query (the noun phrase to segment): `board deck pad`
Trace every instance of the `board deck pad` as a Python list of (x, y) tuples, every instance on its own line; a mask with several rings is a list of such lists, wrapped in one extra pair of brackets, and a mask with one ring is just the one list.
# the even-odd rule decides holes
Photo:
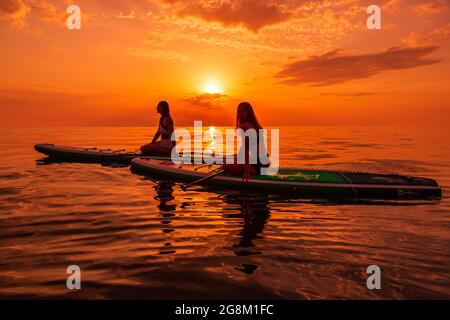
[(261, 180), (282, 181), (305, 182), (330, 183), (347, 183), (344, 179), (337, 174), (329, 172), (310, 169), (306, 169), (300, 170), (301, 169), (284, 168), (280, 168), (277, 174), (273, 175), (260, 175), (254, 176), (254, 179)]

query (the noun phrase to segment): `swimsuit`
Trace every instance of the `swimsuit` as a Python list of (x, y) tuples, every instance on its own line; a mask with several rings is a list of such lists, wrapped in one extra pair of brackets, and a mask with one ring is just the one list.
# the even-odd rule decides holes
[(172, 140), (171, 142), (171, 138), (170, 136), (171, 132), (168, 131), (170, 130), (165, 129), (161, 122), (159, 125), (159, 129), (158, 129), (161, 135), (161, 141), (160, 145), (165, 147), (172, 148), (174, 144)]

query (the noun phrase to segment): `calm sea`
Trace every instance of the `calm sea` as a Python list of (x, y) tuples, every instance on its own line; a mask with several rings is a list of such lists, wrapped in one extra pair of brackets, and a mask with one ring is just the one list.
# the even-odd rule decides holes
[[(335, 203), (324, 199), (296, 199), (216, 189), (198, 186), (184, 193), (176, 183), (133, 174), (129, 167), (71, 163), (45, 163), (36, 161), (44, 157), (34, 151), (33, 144), (46, 142), (65, 145), (135, 150), (149, 139), (155, 128), (4, 128), (0, 129), (0, 298), (123, 298), (178, 299), (209, 298), (366, 299), (450, 298), (450, 132), (449, 128), (335, 127), (280, 128), (281, 164), (288, 165), (408, 174), (435, 178), (443, 187), (443, 199), (434, 201), (384, 201)], [(81, 290), (71, 291), (66, 288), (66, 267), (77, 264), (81, 269)], [(381, 290), (368, 291), (366, 269), (370, 264), (381, 267)]]

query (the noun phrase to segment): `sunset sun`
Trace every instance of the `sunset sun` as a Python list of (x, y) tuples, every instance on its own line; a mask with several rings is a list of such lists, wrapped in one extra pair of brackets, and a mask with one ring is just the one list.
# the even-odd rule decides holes
[(207, 82), (203, 88), (203, 92), (209, 94), (218, 94), (223, 92), (223, 91), (220, 87), (216, 82)]

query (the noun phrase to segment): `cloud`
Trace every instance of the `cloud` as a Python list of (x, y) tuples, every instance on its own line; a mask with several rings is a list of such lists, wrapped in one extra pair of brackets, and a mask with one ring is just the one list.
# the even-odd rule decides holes
[(438, 63), (441, 60), (430, 58), (426, 58), (426, 56), (436, 51), (439, 47), (431, 46), (426, 47), (408, 48), (393, 47), (383, 52), (370, 54), (356, 55), (341, 55), (339, 50), (332, 51), (320, 56), (314, 56), (308, 59), (293, 62), (285, 65), (284, 68), (274, 77), (282, 79), (281, 83), (293, 85), (300, 84), (309, 84), (319, 86), (337, 84), (352, 80), (366, 78), (370, 77), (385, 71), (406, 69)]
[(378, 92), (356, 92), (342, 93), (338, 93), (326, 92), (328, 93), (323, 93), (319, 95), (322, 96), (326, 96), (345, 97), (356, 97), (367, 96), (371, 96), (379, 94), (382, 94)]
[(195, 96), (183, 99), (182, 101), (188, 102), (190, 104), (197, 107), (211, 109), (217, 109), (222, 107), (222, 103), (224, 99), (228, 97), (227, 95), (216, 93), (217, 94), (212, 94), (204, 93), (206, 94), (202, 94)]
[[(19, 27), (23, 27), (27, 26), (27, 19), (33, 15), (45, 20), (50, 20), (58, 22), (63, 22), (66, 16), (65, 5), (60, 1), (34, 0), (0, 0), (0, 19), (7, 20), (12, 26)], [(56, 1), (58, 5), (54, 4)]]
[[(85, 26), (100, 25), (111, 25), (116, 28), (119, 20), (125, 25), (132, 25), (147, 30), (146, 45), (151, 43), (153, 37), (162, 46), (179, 42), (242, 50), (249, 59), (259, 59), (263, 54), (267, 59), (279, 54), (300, 55), (304, 56), (330, 50), (336, 42), (358, 28), (358, 23), (365, 12), (356, 0), (338, 0), (333, 2), (326, 0), (309, 1), (305, 0), (129, 0), (76, 0), (76, 4), (82, 9), (82, 17)], [(0, 0), (1, 5), (8, 3), (19, 2), (24, 4), (27, 12), (21, 21), (29, 23), (36, 27), (42, 27), (41, 20), (55, 16), (54, 21), (65, 22), (68, 0)], [(148, 36), (152, 32), (155, 36)]]
[(422, 34), (415, 32), (411, 32), (401, 41), (411, 47), (416, 47), (422, 45), (426, 45), (435, 44), (439, 42), (446, 41), (450, 40), (450, 22), (446, 25), (442, 26), (435, 29), (430, 32)]
[(449, 1), (447, 0), (438, 0), (433, 2), (429, 2), (417, 5), (414, 7), (414, 11), (419, 15), (426, 15), (440, 13), (445, 11), (448, 9), (448, 5)]
[(402, 1), (404, 0), (388, 0), (382, 7), (383, 11), (391, 12), (392, 13), (396, 12), (401, 9), (401, 7), (405, 5), (406, 4)]
[(7, 20), (13, 25), (22, 27), (22, 26), (26, 25), (25, 19), (30, 10), (29, 6), (26, 5), (23, 0), (0, 0), (0, 19)]
[(396, 93), (395, 91), (376, 92), (376, 91), (363, 91), (359, 92), (325, 92), (310, 96), (300, 98), (297, 100), (312, 100), (317, 99), (323, 97), (334, 97), (346, 99), (350, 99), (363, 97), (367, 97), (384, 95)]
[(431, 33), (430, 31), (430, 36), (437, 41), (448, 40), (450, 37), (450, 23), (447, 24), (447, 25), (434, 29)]
[(287, 7), (272, 1), (260, 0), (234, 0), (210, 2), (206, 1), (194, 1), (166, 0), (167, 3), (178, 6), (177, 13), (180, 16), (191, 16), (200, 18), (206, 21), (214, 22), (218, 22), (225, 26), (243, 26), (249, 30), (255, 32), (266, 26), (278, 23), (287, 20), (291, 17), (292, 13), (285, 8)]
[[(237, 22), (232, 24), (219, 21), (228, 18), (217, 13), (217, 19), (198, 14), (198, 8), (203, 8), (209, 12), (220, 5), (243, 6), (245, 2), (227, 0), (223, 1), (177, 0), (163, 0), (159, 12), (147, 18), (148, 24), (148, 34), (153, 33), (149, 38), (156, 38), (157, 42), (159, 37), (163, 36), (166, 44), (174, 44), (178, 42), (188, 42), (193, 44), (192, 49), (198, 44), (227, 50), (228, 48), (240, 50), (244, 59), (249, 60), (273, 59), (279, 63), (280, 55), (286, 56), (291, 55), (296, 57), (312, 55), (331, 50), (337, 42), (348, 36), (353, 31), (357, 32), (361, 26), (361, 16), (366, 16), (365, 9), (354, 0), (339, 0), (334, 2), (319, 0), (314, 2), (302, 0), (263, 0), (259, 1), (260, 6), (276, 6), (289, 15), (285, 20), (262, 27), (255, 32), (251, 32), (244, 22), (240, 22), (245, 17), (237, 15), (232, 20)], [(193, 11), (191, 15), (181, 14), (183, 10)]]
[(162, 48), (158, 48), (132, 47), (126, 49), (125, 52), (126, 54), (138, 57), (144, 58), (148, 58), (163, 59), (169, 61), (175, 61), (188, 62), (190, 57), (178, 51)]
[(161, 32), (152, 32), (148, 31), (145, 36), (144, 43), (146, 45), (153, 47), (163, 48), (166, 47), (168, 40)]
[[(64, 23), (67, 17), (66, 8), (74, 1), (62, 0), (0, 0), (0, 19), (6, 20), (13, 25), (18, 26), (26, 26), (31, 17), (46, 20), (52, 20), (60, 23)], [(115, 17), (113, 18), (128, 20), (142, 20), (159, 10), (159, 4), (158, 0), (110, 0), (106, 1), (102, 0), (78, 0), (74, 2), (81, 8), (84, 20), (93, 17), (101, 19)]]
[(136, 19), (136, 14), (134, 10), (133, 10), (128, 14), (123, 14), (121, 11), (117, 16), (116, 14), (116, 18), (121, 19), (131, 20)]
[(0, 12), (7, 14), (14, 14), (20, 11), (24, 4), (22, 0), (2, 0), (4, 1), (0, 2)]

